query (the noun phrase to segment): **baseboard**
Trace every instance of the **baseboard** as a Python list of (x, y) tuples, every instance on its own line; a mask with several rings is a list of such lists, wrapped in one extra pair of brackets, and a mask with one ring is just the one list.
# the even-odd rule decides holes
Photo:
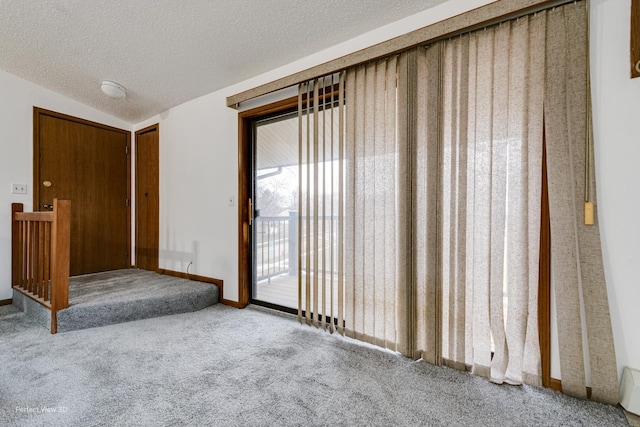
[(222, 298), (223, 292), (223, 280), (219, 279), (202, 276), (181, 272), (163, 269), (159, 269), (156, 271), (160, 274), (197, 281), (214, 284), (218, 286), (220, 296), (219, 301), (221, 304), (229, 306), (240, 309), (245, 307), (246, 305), (239, 302), (234, 301)]
[(213, 284), (217, 285), (220, 289), (221, 293), (223, 288), (223, 280), (209, 277), (196, 275), (188, 273), (174, 271), (170, 270), (163, 269), (159, 269), (156, 271), (160, 274), (191, 280), (196, 281)]
[[(549, 383), (549, 388), (550, 388), (556, 391), (562, 392), (562, 385), (561, 380), (553, 378), (550, 378)], [(586, 387), (586, 389), (587, 399), (591, 399), (592, 390), (591, 387)]]
[(549, 383), (549, 388), (550, 388), (556, 391), (562, 392), (562, 387), (561, 380), (553, 378), (550, 378)]
[(219, 302), (224, 303), (224, 299), (222, 298), (223, 292), (223, 280), (214, 278), (186, 273), (163, 269), (159, 269), (156, 271), (160, 274), (201, 282), (208, 283), (216, 285), (219, 289)]
[(239, 302), (231, 300), (225, 299), (221, 299), (220, 302), (221, 304), (233, 307), (234, 308), (241, 309), (245, 308), (248, 304), (243, 304)]
[(13, 303), (13, 299), (6, 299), (4, 300), (0, 300), (0, 306), (9, 305), (11, 305)]

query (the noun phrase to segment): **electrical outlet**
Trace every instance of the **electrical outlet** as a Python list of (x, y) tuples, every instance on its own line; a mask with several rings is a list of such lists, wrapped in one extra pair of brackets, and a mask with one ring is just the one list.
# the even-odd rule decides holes
[(234, 196), (232, 195), (228, 197), (228, 201), (227, 202), (229, 207), (233, 207), (234, 205)]
[(12, 184), (12, 191), (11, 189), (12, 194), (27, 194), (27, 185), (25, 184)]

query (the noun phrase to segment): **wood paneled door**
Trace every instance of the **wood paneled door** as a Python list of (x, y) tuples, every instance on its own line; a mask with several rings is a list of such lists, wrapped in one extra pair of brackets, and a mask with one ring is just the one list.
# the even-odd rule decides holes
[(34, 107), (34, 211), (51, 210), (54, 198), (71, 200), (71, 228), (70, 275), (77, 275), (130, 267), (130, 211), (129, 207), (130, 189), (130, 162), (129, 149), (131, 134), (127, 131)]
[(136, 262), (136, 268), (154, 271), (158, 270), (159, 236), (159, 125), (157, 124), (135, 132), (136, 150)]

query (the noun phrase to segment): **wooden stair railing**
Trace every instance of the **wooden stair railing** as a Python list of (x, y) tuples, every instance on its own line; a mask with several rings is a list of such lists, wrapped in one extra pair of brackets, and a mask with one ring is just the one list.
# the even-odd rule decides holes
[(23, 212), (23, 203), (12, 203), (12, 287), (17, 291), (34, 300), (50, 310), (51, 316), (51, 333), (55, 334), (57, 330), (57, 311), (68, 308), (68, 293), (70, 262), (70, 226), (71, 204), (70, 200), (63, 200), (53, 199), (53, 211), (47, 212)]

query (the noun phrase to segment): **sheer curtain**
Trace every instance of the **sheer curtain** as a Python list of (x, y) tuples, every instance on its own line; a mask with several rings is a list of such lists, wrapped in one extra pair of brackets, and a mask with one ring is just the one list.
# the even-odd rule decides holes
[[(540, 217), (544, 78), (545, 16), (541, 14), (523, 18), (432, 45), (427, 50), (441, 51), (441, 131), (437, 142), (427, 138), (425, 144), (440, 144), (440, 177), (441, 210), (442, 356), (447, 364), (461, 368), (469, 365), (475, 373), (498, 383), (540, 383), (540, 354), (538, 342), (537, 305)], [(420, 55), (426, 61), (427, 52)]]
[[(540, 385), (542, 379), (538, 324), (538, 302), (543, 143), (546, 139), (553, 268), (559, 333), (562, 385), (567, 394), (586, 396), (585, 368), (589, 366), (594, 399), (613, 403), (617, 398), (617, 375), (597, 224), (585, 226), (580, 219), (583, 198), (595, 200), (595, 186), (589, 136), (586, 6), (583, 1), (527, 16), (361, 65), (299, 85), (300, 151), (299, 314), (306, 322), (437, 364), (470, 370), (497, 383)], [(582, 311), (588, 340), (583, 344)], [(584, 360), (583, 349), (588, 347), (589, 360)]]
[(408, 258), (405, 248), (398, 243), (407, 239), (400, 228), (408, 225), (399, 214), (401, 194), (407, 193), (406, 184), (401, 183), (402, 166), (408, 164), (408, 151), (399, 146), (397, 120), (397, 74), (405, 62), (396, 56), (352, 68), (338, 75), (315, 79), (300, 86), (299, 102), (300, 144), (300, 255), (301, 259), (299, 315), (317, 326), (333, 328), (348, 336), (398, 351), (407, 325), (399, 325), (398, 312), (405, 309), (397, 303), (404, 294), (406, 300), (408, 282), (404, 260)]
[(308, 81), (299, 87), (298, 104), (299, 153), (298, 172), (299, 177), (298, 266), (298, 315), (300, 322), (304, 316), (306, 323), (332, 331), (338, 328), (343, 331), (344, 301), (344, 203), (344, 170), (345, 166), (344, 151), (344, 88), (345, 72)]
[(401, 221), (398, 210), (403, 185), (400, 181), (401, 166), (407, 162), (407, 153), (399, 146), (397, 136), (397, 111), (396, 76), (400, 65), (397, 56), (348, 69), (346, 77), (346, 115), (345, 262), (345, 327), (347, 335), (388, 348), (396, 350), (401, 337), (397, 332), (404, 327), (397, 324), (398, 299), (406, 282), (405, 269), (398, 265), (398, 259), (404, 258), (402, 248), (397, 244), (402, 240)]
[[(618, 403), (618, 378), (597, 216), (593, 224), (585, 225), (583, 210), (586, 201), (596, 202), (594, 168), (590, 116), (588, 62), (588, 11), (584, 4), (578, 3), (548, 11), (548, 27), (554, 29), (547, 37), (547, 76), (545, 98), (545, 119), (549, 188), (549, 200), (553, 267), (552, 271), (557, 309), (562, 388), (565, 393), (584, 398), (586, 394), (586, 369), (590, 372), (592, 399), (614, 404)], [(583, 347), (588, 349), (586, 359)]]

